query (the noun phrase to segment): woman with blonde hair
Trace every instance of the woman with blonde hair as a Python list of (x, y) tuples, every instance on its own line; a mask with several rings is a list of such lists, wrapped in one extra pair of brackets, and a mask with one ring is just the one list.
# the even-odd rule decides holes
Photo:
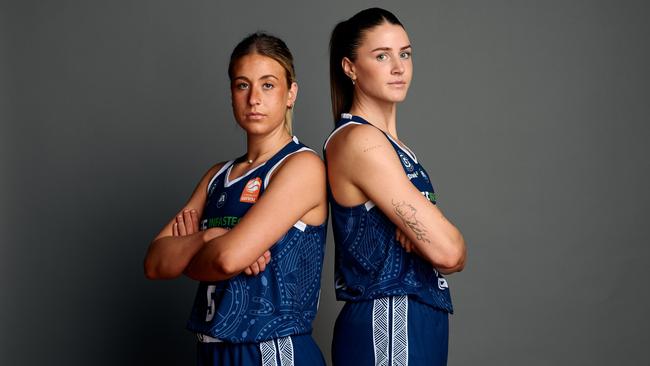
[(233, 115), (246, 134), (247, 150), (243, 156), (214, 165), (203, 177), (186, 205), (167, 224), (151, 243), (145, 261), (145, 274), (152, 279), (174, 278), (183, 274), (200, 282), (188, 326), (198, 337), (198, 365), (324, 365), (322, 354), (311, 336), (312, 325), (317, 309), (326, 230), (327, 208), (324, 165), (319, 157), (291, 134), (291, 114), (298, 91), (291, 53), (282, 40), (264, 33), (255, 33), (241, 41), (232, 52), (228, 71), (231, 83)]

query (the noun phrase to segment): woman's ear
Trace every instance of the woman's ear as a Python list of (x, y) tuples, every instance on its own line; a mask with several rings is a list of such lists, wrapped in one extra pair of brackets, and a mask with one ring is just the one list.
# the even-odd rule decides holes
[(298, 89), (298, 85), (296, 82), (292, 82), (292, 83), (289, 89), (288, 93), (287, 108), (292, 108), (296, 101), (297, 97)]
[(344, 72), (352, 81), (356, 80), (355, 68), (353, 63), (349, 58), (345, 57), (341, 60), (341, 65)]

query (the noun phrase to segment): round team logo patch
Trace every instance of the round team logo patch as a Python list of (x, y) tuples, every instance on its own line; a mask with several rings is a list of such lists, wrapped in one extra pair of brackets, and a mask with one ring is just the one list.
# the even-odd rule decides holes
[(444, 290), (448, 288), (448, 285), (446, 279), (442, 278), (438, 278), (438, 287), (440, 290)]
[(402, 163), (409, 173), (414, 171), (414, 167), (406, 156), (400, 151), (398, 151), (398, 154), (402, 162)]

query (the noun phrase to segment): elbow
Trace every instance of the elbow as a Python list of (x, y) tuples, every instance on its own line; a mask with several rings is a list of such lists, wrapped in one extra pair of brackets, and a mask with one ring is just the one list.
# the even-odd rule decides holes
[(160, 273), (159, 272), (156, 268), (145, 260), (144, 267), (144, 274), (147, 279), (152, 280), (161, 279)]
[(236, 254), (226, 248), (221, 247), (216, 249), (213, 245), (206, 245), (203, 250), (199, 251), (192, 259), (187, 267), (182, 272), (191, 279), (199, 281), (220, 281), (228, 279), (235, 276), (245, 269), (237, 264), (235, 260)]
[(436, 263), (436, 267), (440, 272), (444, 274), (448, 274), (463, 271), (465, 262), (464, 257), (456, 256), (450, 256), (441, 259)]
[(168, 279), (172, 279), (177, 277), (182, 274), (182, 269), (180, 270), (170, 265), (166, 265), (163, 263), (159, 263), (157, 264), (150, 260), (145, 259), (144, 266), (144, 274), (147, 279), (151, 280)]
[(150, 280), (154, 280), (171, 278), (175, 277), (170, 275), (171, 269), (170, 263), (166, 260), (164, 255), (161, 255), (160, 250), (157, 250), (155, 239), (150, 245), (143, 262), (143, 268), (145, 277)]
[(461, 271), (465, 268), (466, 250), (464, 240), (461, 234), (459, 232), (450, 242), (449, 247), (437, 262), (436, 265), (443, 274), (447, 274)]
[(143, 264), (144, 274), (147, 279), (152, 280), (158, 279), (160, 278), (158, 272), (148, 255), (145, 259)]
[(150, 280), (162, 279), (158, 272), (153, 269), (149, 268), (145, 266), (144, 273), (145, 277)]
[(219, 278), (221, 280), (233, 277), (242, 272), (244, 268), (238, 265), (234, 257), (227, 253), (219, 253), (213, 260), (213, 267)]

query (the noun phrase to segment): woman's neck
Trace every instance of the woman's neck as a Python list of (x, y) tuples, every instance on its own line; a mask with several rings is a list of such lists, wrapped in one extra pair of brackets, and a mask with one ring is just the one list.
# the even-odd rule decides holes
[(396, 119), (397, 104), (393, 102), (380, 102), (361, 95), (355, 95), (350, 112), (351, 114), (360, 116), (371, 123), (376, 127), (388, 133), (397, 138)]
[(292, 137), (284, 127), (282, 127), (268, 134), (260, 135), (247, 134), (247, 150), (245, 158), (249, 164), (259, 163), (267, 160), (291, 140)]

